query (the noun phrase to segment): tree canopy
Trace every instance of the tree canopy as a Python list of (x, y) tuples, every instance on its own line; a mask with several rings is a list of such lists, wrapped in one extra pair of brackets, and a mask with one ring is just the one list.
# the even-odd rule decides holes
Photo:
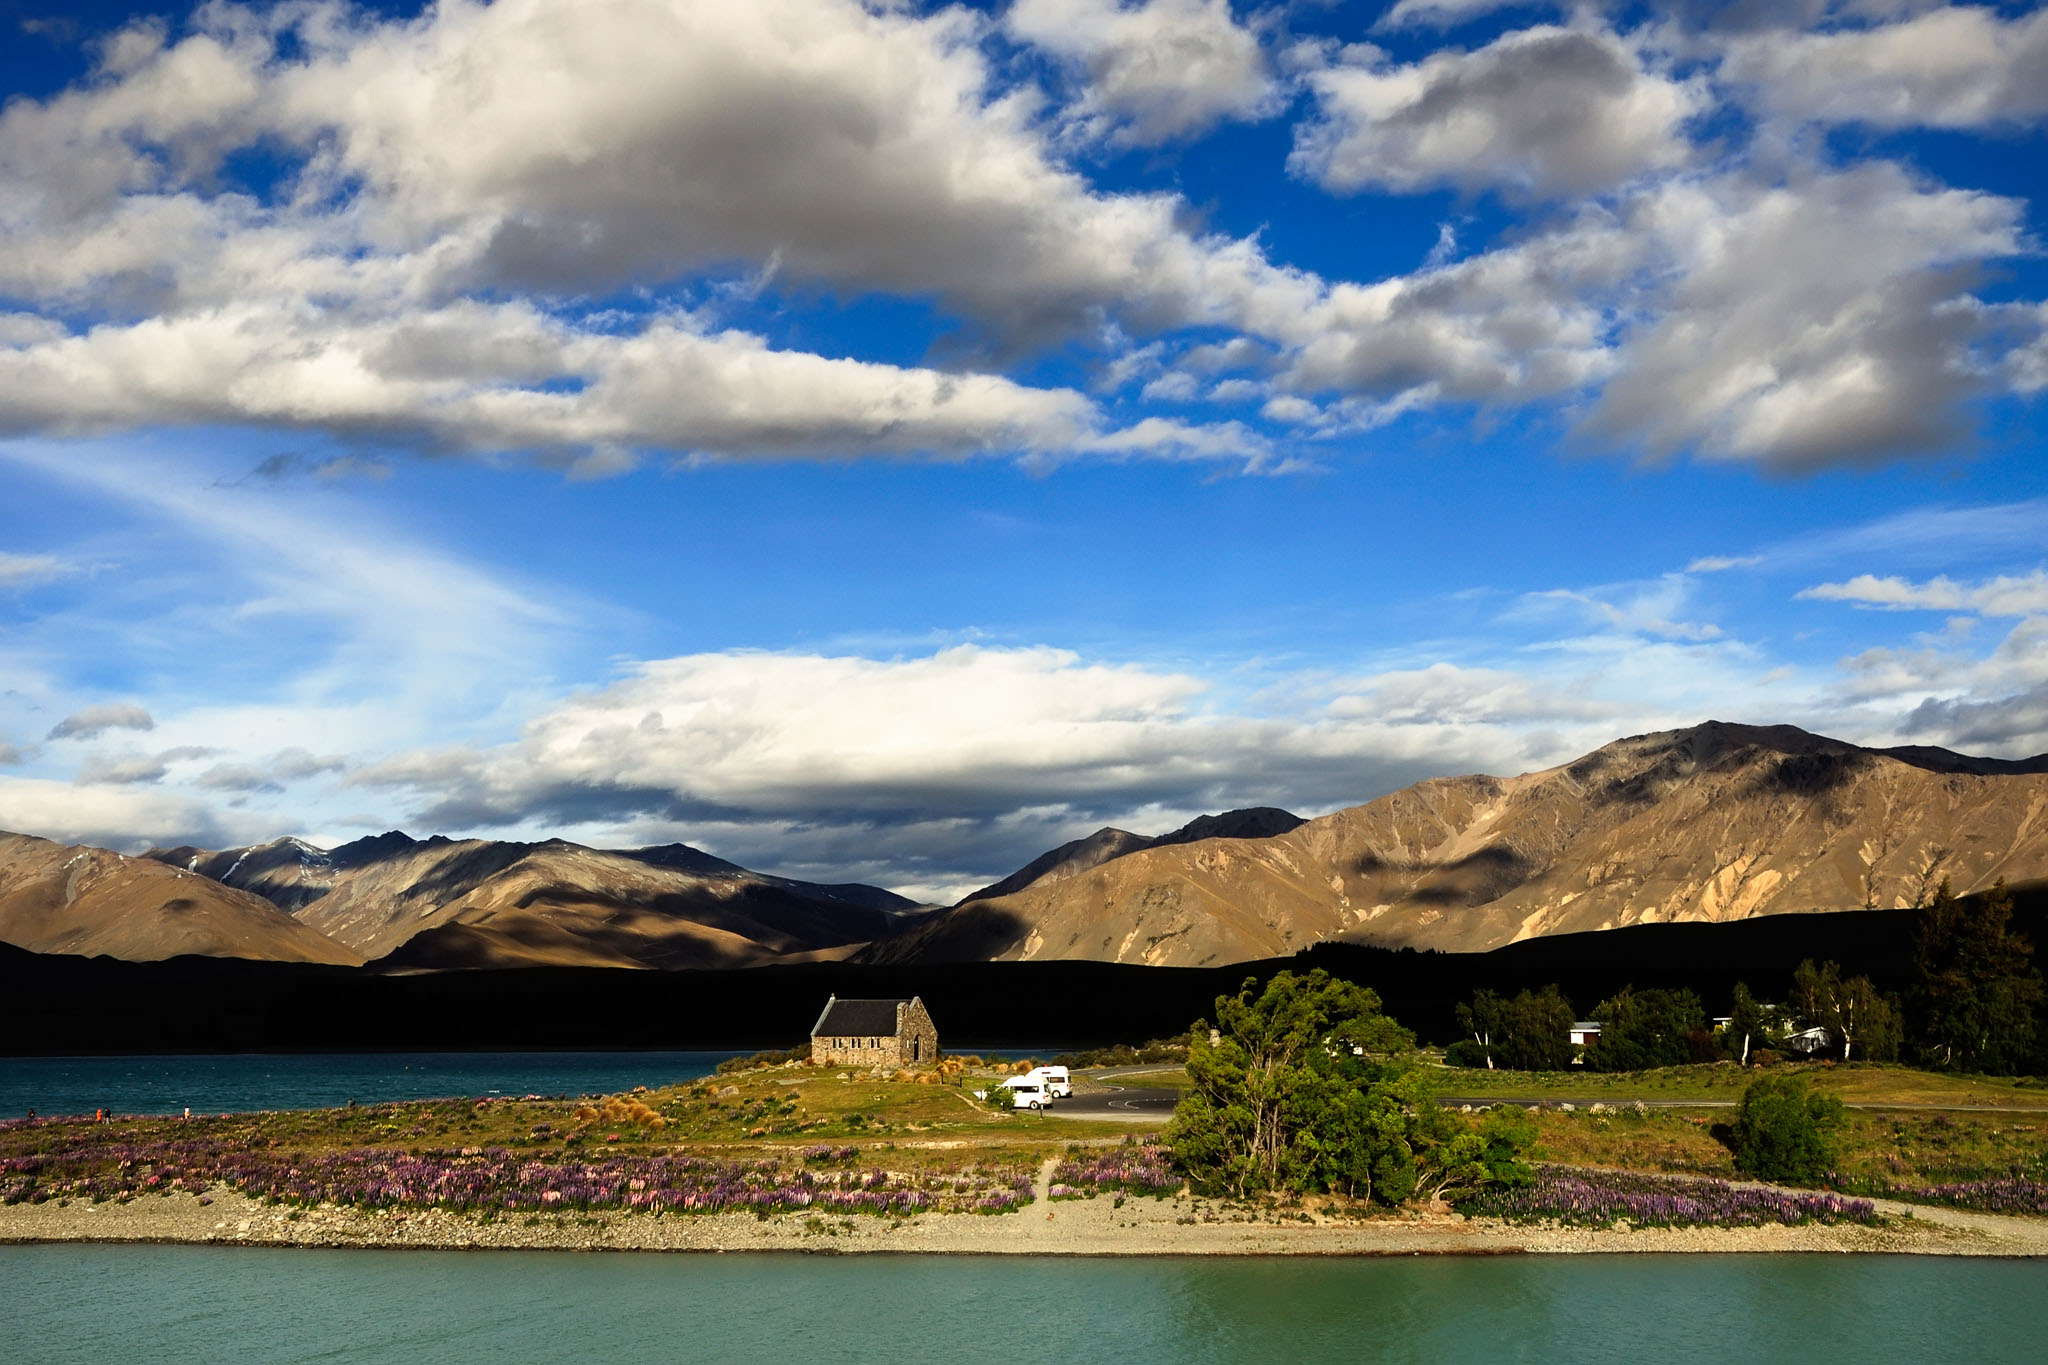
[(1865, 976), (1843, 979), (1839, 965), (1831, 961), (1816, 966), (1809, 958), (1794, 970), (1792, 1004), (1801, 1019), (1830, 1031), (1842, 1049), (1842, 1061), (1895, 1061), (1902, 1041), (1902, 1028), (1897, 1009)]
[(1469, 1003), (1457, 1005), (1456, 1014), (1460, 1031), (1467, 1035), (1447, 1050), (1446, 1060), (1453, 1065), (1497, 1067), (1518, 1070), (1562, 1070), (1570, 1065), (1573, 1051), (1568, 1032), (1576, 1017), (1569, 1002), (1554, 983), (1538, 991), (1524, 989), (1511, 999), (1481, 988)]
[(1485, 1183), (1528, 1179), (1517, 1153), (1534, 1137), (1531, 1124), (1518, 1110), (1493, 1110), (1477, 1126), (1435, 1104), (1428, 1072), (1416, 1062), (1413, 1036), (1382, 1012), (1375, 992), (1316, 970), (1302, 977), (1283, 970), (1262, 988), (1248, 979), (1237, 995), (1217, 998), (1214, 1038), (1207, 1024), (1196, 1024), (1188, 1064), (1190, 1084), (1166, 1136), (1177, 1163), (1200, 1189), (1239, 1196), (1274, 1190), (1328, 1191), (1393, 1205), (1414, 1196), (1434, 1197)]
[(1690, 990), (1636, 990), (1628, 986), (1595, 1007), (1593, 1015), (1602, 1025), (1600, 1036), (1586, 1051), (1586, 1066), (1611, 1071), (1636, 1070), (1682, 1065), (1703, 1058), (1695, 1054), (1713, 1049), (1700, 999)]
[(2033, 946), (2011, 930), (2013, 900), (2002, 879), (1986, 894), (1959, 899), (1945, 879), (1916, 917), (1912, 956), (1914, 979), (1907, 1001), (1919, 1059), (1934, 1065), (1964, 1070), (2010, 1073), (2025, 1070), (2032, 1060), (2037, 1036), (2036, 1010), (2043, 997), (2042, 979), (2033, 962)]

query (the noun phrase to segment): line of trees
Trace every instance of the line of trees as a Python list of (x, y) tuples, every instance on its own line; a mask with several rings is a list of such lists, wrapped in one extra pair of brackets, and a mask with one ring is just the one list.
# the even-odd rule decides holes
[[(1729, 1058), (1746, 1066), (1781, 1052), (1804, 1030), (1821, 1029), (1826, 1040), (1816, 1050), (1845, 1061), (1910, 1060), (1932, 1068), (2003, 1074), (2048, 1071), (2048, 1032), (2041, 1024), (2044, 990), (2031, 943), (2012, 929), (2013, 902), (2003, 882), (1979, 896), (1961, 899), (1944, 880), (1914, 922), (1909, 982), (1902, 994), (1885, 994), (1866, 976), (1846, 976), (1837, 963), (1805, 961), (1796, 967), (1783, 1005), (1761, 1002), (1743, 982), (1734, 987), (1726, 1026), (1713, 1030), (1693, 990), (1622, 990), (1596, 1005), (1590, 1015), (1602, 1029), (1576, 1060), (1592, 1070), (1636, 1070)], [(1506, 997), (1484, 989), (1456, 1010), (1462, 1037), (1445, 1052), (1451, 1065), (1532, 1070), (1557, 1070), (1574, 1062), (1568, 1030), (1578, 1016), (1556, 986)]]

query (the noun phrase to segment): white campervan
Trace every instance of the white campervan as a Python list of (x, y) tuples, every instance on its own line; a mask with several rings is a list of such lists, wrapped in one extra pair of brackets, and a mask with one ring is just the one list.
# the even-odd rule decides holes
[(1007, 1089), (1012, 1093), (1011, 1106), (1016, 1109), (1041, 1110), (1049, 1104), (1051, 1098), (1042, 1079), (1036, 1071), (1022, 1076), (1011, 1077), (1000, 1083), (998, 1089)]
[(1039, 1075), (1049, 1096), (1061, 1099), (1072, 1097), (1073, 1091), (1069, 1070), (1066, 1066), (1051, 1065), (1038, 1068), (1031, 1074)]

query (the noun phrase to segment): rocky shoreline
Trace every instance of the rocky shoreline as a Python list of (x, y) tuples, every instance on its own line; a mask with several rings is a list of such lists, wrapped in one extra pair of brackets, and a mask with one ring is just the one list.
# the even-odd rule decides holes
[(561, 1213), (493, 1220), (437, 1209), (384, 1210), (276, 1205), (222, 1189), (206, 1199), (182, 1192), (100, 1203), (24, 1204), (0, 1208), (0, 1243), (133, 1242), (322, 1248), (1059, 1255), (1381, 1255), (1822, 1252), (2017, 1257), (2048, 1256), (2048, 1221), (1881, 1203), (1883, 1225), (1825, 1224), (1747, 1228), (1574, 1228), (1522, 1225), (1435, 1211), (1362, 1219), (1287, 1212), (1262, 1216), (1188, 1197), (1037, 1201), (1018, 1212), (1004, 1215), (926, 1214), (905, 1218), (788, 1213), (761, 1218), (745, 1213), (670, 1215), (619, 1212)]

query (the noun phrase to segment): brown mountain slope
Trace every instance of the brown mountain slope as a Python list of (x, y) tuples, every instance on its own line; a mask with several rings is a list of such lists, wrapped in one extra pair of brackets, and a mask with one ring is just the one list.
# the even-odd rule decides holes
[(862, 952), (862, 959), (888, 962), (1068, 958), (1197, 966), (1275, 956), (1330, 938), (1468, 952), (1540, 935), (1658, 921), (1739, 919), (1755, 915), (1912, 904), (1944, 876), (1960, 890), (2048, 875), (2048, 760), (1982, 760), (1931, 749), (1873, 751), (1789, 728), (1709, 724), (1618, 741), (1564, 767), (1507, 779), (1477, 776), (1427, 781), (1274, 837), (1145, 848), (1062, 880), (958, 905)]
[(325, 851), (295, 839), (217, 852), (185, 848), (154, 850), (148, 856), (257, 894), (374, 961), (395, 954), (394, 968), (567, 965), (673, 968), (747, 966), (793, 954), (848, 948), (891, 930), (914, 903), (875, 887), (815, 885), (757, 874), (682, 845), (631, 851), (599, 851), (557, 839), (537, 844), (434, 838), (419, 841), (395, 831)]
[(0, 833), (0, 940), (37, 952), (157, 960), (184, 954), (353, 965), (362, 962), (361, 955), (285, 914), (262, 898), (156, 862), (89, 847), (60, 845), (34, 836)]
[(1142, 849), (1195, 842), (1216, 838), (1264, 838), (1289, 831), (1305, 823), (1301, 818), (1278, 808), (1260, 807), (1227, 811), (1220, 815), (1202, 815), (1170, 833), (1150, 838), (1109, 826), (1049, 851), (1012, 874), (963, 898), (963, 902), (1009, 895), (1030, 886), (1062, 880)]

